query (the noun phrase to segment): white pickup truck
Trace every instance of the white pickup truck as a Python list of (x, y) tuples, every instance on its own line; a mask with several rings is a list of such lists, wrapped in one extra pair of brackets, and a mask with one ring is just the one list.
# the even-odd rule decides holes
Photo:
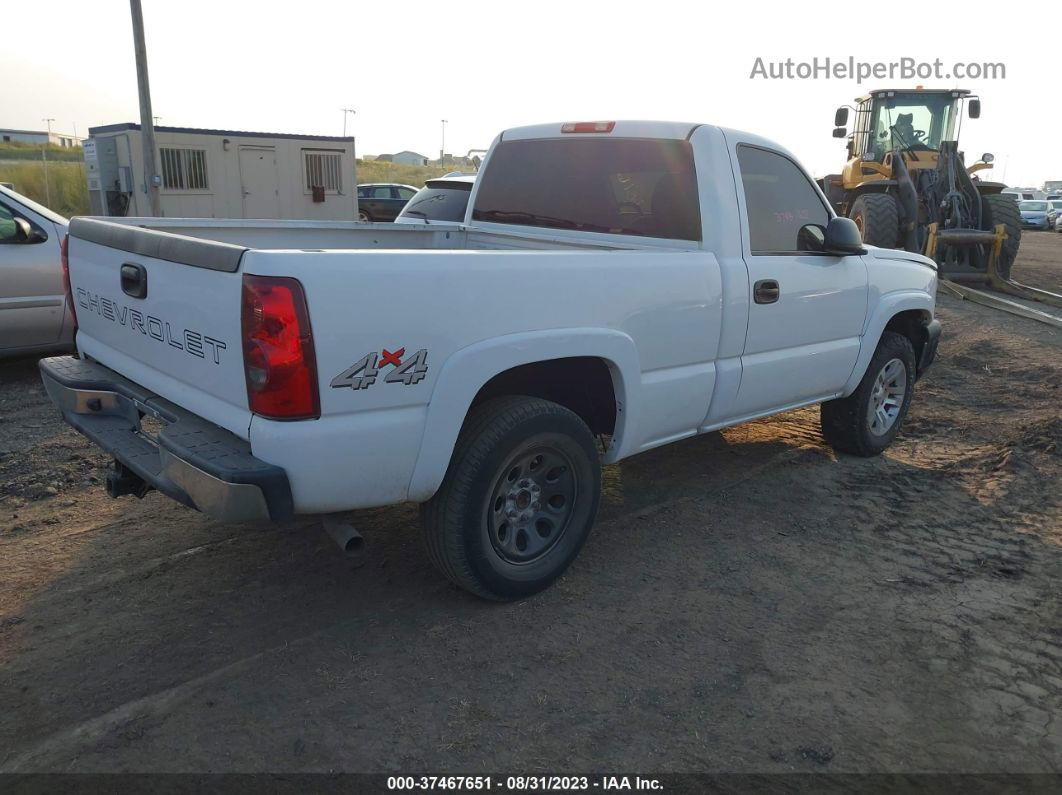
[(474, 187), (464, 223), (423, 226), (363, 223), (74, 218), (69, 229), (68, 268), (79, 355), (42, 360), (43, 383), (66, 420), (116, 458), (107, 486), (113, 496), (156, 490), (223, 520), (284, 519), (295, 514), (324, 514), (335, 531), (335, 513), (408, 501), (422, 503), (426, 547), (435, 565), (455, 583), (485, 598), (514, 599), (545, 588), (570, 565), (588, 535), (600, 498), (600, 467), (664, 444), (800, 406), (820, 403), (824, 438), (841, 452), (876, 455), (895, 438), (908, 408), (914, 382), (934, 358), (941, 325), (933, 318), (937, 275), (932, 260), (902, 251), (865, 249), (852, 220), (836, 217), (811, 178), (788, 151), (764, 138), (704, 124), (622, 121), (540, 125), (508, 130), (497, 137)]

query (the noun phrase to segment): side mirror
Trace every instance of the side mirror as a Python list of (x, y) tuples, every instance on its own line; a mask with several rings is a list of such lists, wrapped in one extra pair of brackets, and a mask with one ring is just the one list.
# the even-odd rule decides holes
[(968, 114), (971, 119), (976, 119), (980, 117), (981, 109), (980, 100), (975, 98), (968, 101)]
[(847, 133), (846, 128), (842, 126), (838, 126), (833, 130), (832, 134), (834, 138), (842, 138), (846, 137)]
[(835, 111), (834, 123), (835, 127), (843, 127), (847, 125), (849, 114), (849, 109), (846, 107), (840, 107)]
[(863, 244), (859, 230), (854, 221), (844, 217), (835, 217), (829, 220), (825, 230), (823, 245), (823, 251), (840, 256), (866, 254), (867, 251)]
[(28, 242), (33, 234), (32, 228), (28, 221), (20, 217), (14, 216), (13, 221), (15, 228), (15, 239), (17, 242), (24, 243)]
[(984, 153), (981, 158), (982, 162), (988, 163), (992, 163), (994, 160), (994, 155), (991, 153)]
[(15, 238), (16, 242), (29, 244), (43, 242), (47, 240), (47, 235), (33, 227), (26, 219), (14, 215), (13, 220), (15, 227)]

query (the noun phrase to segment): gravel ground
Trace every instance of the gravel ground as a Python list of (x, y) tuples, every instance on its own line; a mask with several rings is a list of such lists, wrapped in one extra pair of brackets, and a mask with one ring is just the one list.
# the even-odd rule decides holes
[[(215, 522), (157, 495), (111, 501), (102, 492), (104, 457), (60, 421), (43, 394), (32, 360), (0, 363), (0, 759), (0, 771), (385, 771), (537, 773), (587, 771), (871, 771), (1060, 772), (1062, 762), (1062, 331), (942, 296), (939, 314), (946, 326), (939, 361), (917, 387), (911, 414), (897, 443), (880, 459), (835, 456), (820, 440), (816, 409), (806, 409), (662, 448), (608, 468), (600, 520), (580, 558), (556, 586), (534, 599), (503, 605), (483, 603), (450, 586), (431, 569), (420, 547), (415, 507), (401, 506), (357, 514), (369, 551), (360, 568), (343, 559), (313, 521), (236, 525)], [(1016, 267), (1017, 274), (1059, 267), (1046, 260)]]

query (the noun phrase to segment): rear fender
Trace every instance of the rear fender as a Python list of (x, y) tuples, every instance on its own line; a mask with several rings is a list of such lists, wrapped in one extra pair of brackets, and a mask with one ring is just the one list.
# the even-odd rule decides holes
[(605, 461), (609, 463), (625, 456), (637, 437), (631, 424), (638, 415), (640, 372), (637, 350), (630, 336), (614, 330), (592, 328), (539, 331), (508, 335), (483, 341), (462, 349), (447, 359), (439, 375), (429, 403), (421, 445), (409, 487), (409, 499), (420, 502), (431, 498), (441, 484), (447, 470), (458, 435), (473, 400), (483, 385), (495, 376), (516, 366), (566, 357), (594, 357), (603, 359), (609, 365), (616, 396), (617, 416), (613, 441)]

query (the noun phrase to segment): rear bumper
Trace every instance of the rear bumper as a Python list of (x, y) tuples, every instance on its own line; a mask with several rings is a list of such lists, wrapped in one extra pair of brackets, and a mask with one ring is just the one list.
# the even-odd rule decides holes
[[(152, 487), (186, 505), (223, 520), (286, 519), (294, 513), (289, 480), (284, 470), (251, 456), (249, 443), (164, 399), (97, 363), (66, 356), (43, 359), (40, 363), (42, 379), (51, 401), (59, 408), (66, 422), (98, 445)], [(154, 437), (141, 423), (148, 416), (160, 424)]]
[(917, 375), (920, 376), (925, 372), (934, 361), (937, 351), (942, 329), (941, 322), (935, 319), (925, 326), (926, 340), (922, 347), (921, 352), (917, 366)]

